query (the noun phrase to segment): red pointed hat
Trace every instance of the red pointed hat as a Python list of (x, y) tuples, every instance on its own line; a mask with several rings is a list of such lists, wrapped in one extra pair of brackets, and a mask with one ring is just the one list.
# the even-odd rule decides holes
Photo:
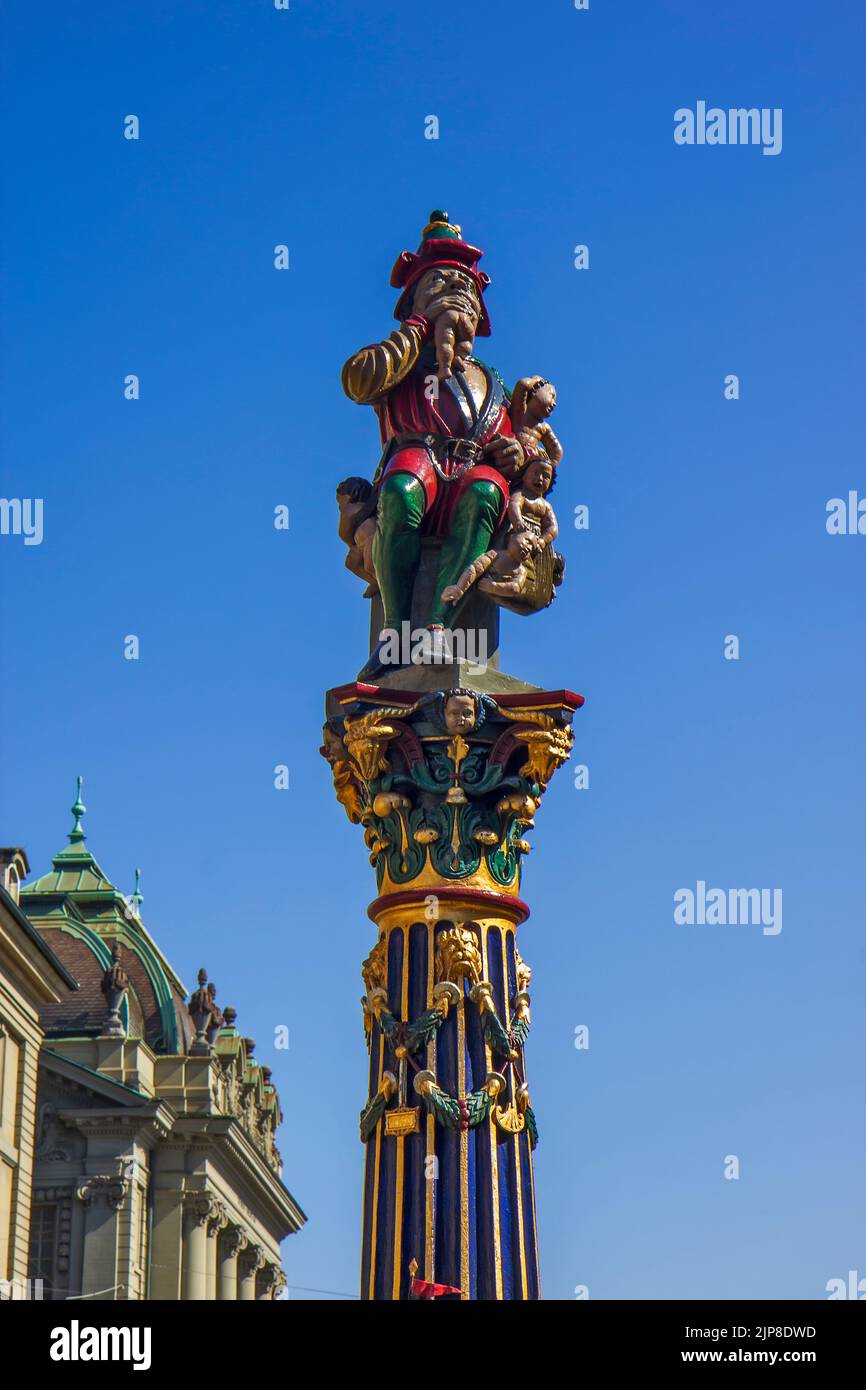
[(400, 322), (408, 316), (412, 289), (422, 274), (433, 267), (448, 267), (460, 269), (470, 276), (477, 288), (481, 305), (481, 313), (477, 330), (477, 336), (489, 336), (491, 331), (490, 321), (483, 295), (491, 277), (476, 267), (484, 252), (463, 241), (460, 227), (449, 222), (448, 214), (441, 210), (434, 210), (422, 235), (422, 239), (417, 253), (404, 251), (399, 255), (391, 272), (390, 283), (402, 291), (394, 310), (394, 317)]

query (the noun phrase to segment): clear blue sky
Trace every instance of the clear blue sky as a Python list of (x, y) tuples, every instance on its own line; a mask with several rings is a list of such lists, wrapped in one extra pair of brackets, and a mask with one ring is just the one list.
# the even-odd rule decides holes
[[(6, 3), (2, 115), (7, 151), (3, 213), (2, 495), (44, 498), (44, 543), (3, 536), (2, 843), (23, 843), (38, 874), (64, 842), (77, 773), (84, 773), (90, 848), (126, 891), (142, 866), (145, 920), (189, 986), (203, 963), (274, 1071), (283, 1103), (285, 1178), (311, 1219), (284, 1251), (291, 1286), (357, 1293), (362, 1156), (356, 1118), (366, 1096), (359, 967), (374, 938), (365, 910), (374, 888), (361, 837), (337, 805), (319, 748), (324, 689), (353, 678), (366, 653), (366, 607), (335, 535), (334, 483), (375, 465), (376, 421), (340, 394), (339, 367), (351, 350), (391, 331), (393, 258), (415, 244), (431, 207), (444, 206), (486, 254), (494, 334), (482, 354), (509, 379), (541, 371), (559, 387), (556, 428), (567, 450), (555, 496), (569, 575), (553, 610), (528, 621), (504, 615), (504, 664), (537, 684), (583, 692), (576, 751), (591, 773), (587, 792), (562, 771), (543, 804), (523, 885), (533, 910), (520, 947), (534, 971), (529, 1077), (542, 1134), (536, 1161), (544, 1294), (565, 1299), (584, 1283), (593, 1297), (822, 1297), (827, 1279), (866, 1269), (864, 1241), (863, 538), (826, 535), (826, 500), (865, 487), (863, 396), (863, 9), (852, 3), (594, 0), (586, 13), (566, 1), (474, 0), (461, 8), (294, 0), (284, 13), (267, 0), (152, 0), (147, 5)], [(782, 888), (783, 932), (674, 924), (673, 893), (702, 879), (712, 886)], [(675, 146), (673, 112), (697, 104), (783, 108), (783, 149)], [(289, 533), (272, 529), (273, 506), (291, 505)], [(569, 525), (575, 504), (590, 505), (588, 533)], [(123, 400), (125, 374), (140, 375), (141, 400)], [(273, 269), (274, 244), (289, 244), (291, 270)], [(274, 764), (289, 764), (290, 791), (273, 789)], [(590, 246), (590, 270), (572, 268), (574, 244)], [(141, 140), (123, 139), (125, 115), (140, 116)], [(726, 634), (740, 637), (740, 661), (722, 658)], [(123, 660), (128, 633), (140, 636), (141, 660)], [(574, 1050), (575, 1025), (590, 1026), (590, 1050)], [(289, 1025), (290, 1051), (272, 1049), (277, 1025)], [(427, 114), (441, 119), (439, 142), (423, 139)], [(723, 399), (728, 373), (740, 376), (740, 400)], [(739, 1156), (740, 1180), (723, 1179), (727, 1154)]]

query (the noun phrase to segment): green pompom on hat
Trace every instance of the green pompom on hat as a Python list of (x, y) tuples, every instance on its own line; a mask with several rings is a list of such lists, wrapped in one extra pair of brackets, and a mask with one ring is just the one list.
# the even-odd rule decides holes
[(458, 225), (450, 223), (447, 211), (435, 210), (430, 213), (429, 221), (422, 234), (422, 242), (431, 240), (448, 238), (458, 240), (462, 240), (462, 230)]

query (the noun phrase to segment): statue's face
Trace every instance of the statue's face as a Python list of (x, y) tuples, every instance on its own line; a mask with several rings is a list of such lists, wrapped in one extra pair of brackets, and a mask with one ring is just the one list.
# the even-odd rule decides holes
[(478, 939), (470, 925), (451, 926), (437, 937), (437, 975), (456, 983), (465, 978), (473, 982), (480, 981), (482, 962)]
[(420, 278), (415, 288), (413, 299), (413, 312), (429, 318), (435, 318), (438, 301), (446, 298), (465, 315), (471, 324), (473, 337), (477, 329), (481, 308), (477, 289), (471, 277), (458, 269), (438, 267), (426, 271)]
[(455, 930), (454, 938), (451, 944), (451, 963), (452, 973), (457, 974), (472, 975), (478, 952), (478, 945), (475, 935), (472, 930), (466, 927), (460, 927)]
[(530, 536), (525, 532), (519, 532), (510, 534), (506, 549), (509, 556), (516, 561), (524, 562), (529, 556), (532, 548)]
[(537, 460), (529, 465), (524, 474), (524, 486), (538, 495), (545, 495), (553, 481), (553, 467), (547, 460)]
[(474, 728), (476, 721), (476, 709), (474, 700), (471, 696), (457, 695), (449, 697), (445, 706), (445, 721), (448, 732), (454, 734), (470, 731)]
[(556, 391), (551, 382), (545, 382), (537, 391), (533, 392), (532, 401), (536, 418), (540, 420), (549, 417), (556, 405)]
[(323, 728), (323, 744), (327, 759), (332, 762), (345, 760), (348, 756), (343, 740), (331, 729), (326, 724)]

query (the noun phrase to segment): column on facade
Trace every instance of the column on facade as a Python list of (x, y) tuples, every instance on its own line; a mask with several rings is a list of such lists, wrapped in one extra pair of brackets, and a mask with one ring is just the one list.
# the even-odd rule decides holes
[(239, 1227), (228, 1224), (226, 1229), (218, 1236), (218, 1281), (217, 1298), (222, 1301), (235, 1301), (239, 1296), (238, 1273), (238, 1263), (240, 1255), (248, 1246), (247, 1237)]
[(109, 1290), (116, 1296), (128, 1298), (128, 1289), (119, 1287), (124, 1281), (118, 1278), (119, 1219), (129, 1192), (129, 1182), (121, 1176), (109, 1173), (85, 1175), (77, 1184), (75, 1194), (84, 1207), (83, 1255), (82, 1260), (82, 1292), (87, 1295)]
[(191, 1192), (186, 1195), (183, 1246), (183, 1299), (191, 1301), (204, 1301), (208, 1299), (208, 1225), (215, 1208), (213, 1200), (207, 1193)]
[(239, 1257), (238, 1268), (239, 1283), (238, 1288), (238, 1301), (254, 1301), (256, 1297), (256, 1288), (258, 1271), (263, 1268), (265, 1261), (263, 1252), (259, 1246), (251, 1246)]
[(228, 1225), (228, 1218), (225, 1208), (219, 1201), (215, 1201), (207, 1223), (207, 1291), (206, 1296), (208, 1300), (216, 1300), (218, 1296), (219, 1240), (220, 1234)]

